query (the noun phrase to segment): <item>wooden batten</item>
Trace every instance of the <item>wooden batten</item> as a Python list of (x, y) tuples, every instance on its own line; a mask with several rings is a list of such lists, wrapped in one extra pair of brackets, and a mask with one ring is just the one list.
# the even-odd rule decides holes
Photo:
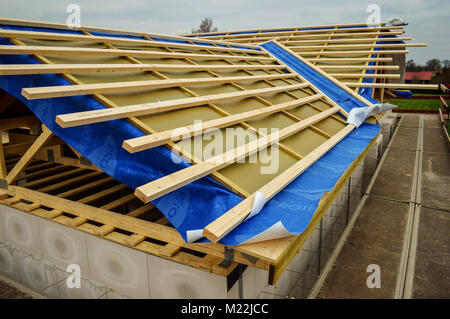
[(268, 136), (261, 137), (261, 138), (233, 149), (204, 161), (161, 178), (139, 187), (135, 191), (136, 196), (146, 203), (162, 196), (192, 182), (221, 169), (251, 155), (260, 150), (267, 148), (273, 144), (298, 132), (326, 118), (339, 111), (339, 107), (334, 107), (289, 126)]
[[(266, 199), (269, 200), (277, 194), (293, 180), (301, 174), (353, 130), (355, 126), (350, 124), (336, 134), (295, 164), (282, 173), (258, 190), (258, 192), (263, 194)], [(217, 242), (243, 221), (251, 212), (256, 193), (254, 193), (241, 202), (236, 206), (203, 229), (203, 235), (213, 242)]]
[(274, 58), (263, 57), (259, 57), (243, 55), (244, 56), (236, 55), (232, 56), (228, 55), (212, 54), (178, 53), (174, 52), (163, 52), (144, 50), (100, 49), (65, 47), (33, 46), (25, 46), (17, 45), (13, 46), (7, 45), (0, 45), (0, 54), (18, 54), (41, 55), (54, 55), (58, 56), (71, 55), (102, 56), (117, 56), (115, 57), (125, 56), (155, 58), (187, 58), (209, 60), (223, 59), (249, 61), (274, 61)]
[(250, 90), (239, 92), (228, 93), (209, 95), (204, 96), (158, 102), (126, 106), (118, 108), (114, 108), (66, 114), (57, 116), (56, 121), (60, 126), (65, 128), (70, 127), (95, 123), (117, 119), (136, 116), (152, 114), (175, 110), (211, 103), (233, 99), (238, 99), (260, 95), (298, 89), (304, 87), (304, 83), (291, 85), (261, 89)]
[(37, 99), (73, 96), (78, 95), (99, 94), (124, 92), (132, 90), (149, 90), (185, 86), (193, 86), (208, 85), (236, 82), (246, 82), (270, 80), (292, 78), (296, 76), (293, 74), (275, 74), (273, 75), (249, 76), (240, 76), (213, 78), (170, 79), (166, 80), (132, 81), (126, 82), (105, 83), (95, 84), (83, 84), (68, 86), (39, 87), (29, 88), (23, 88), (22, 93), (28, 100)]

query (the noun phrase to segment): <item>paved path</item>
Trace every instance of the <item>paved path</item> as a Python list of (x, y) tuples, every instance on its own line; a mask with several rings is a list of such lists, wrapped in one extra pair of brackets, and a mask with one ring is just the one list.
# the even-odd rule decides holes
[[(399, 126), (383, 156), (376, 179), (364, 197), (365, 202), (361, 209), (352, 229), (333, 263), (326, 270), (327, 276), (321, 285), (316, 289), (318, 298), (450, 298), (450, 150), (444, 138), (438, 115), (404, 114)], [(381, 275), (381, 288), (368, 288), (366, 282), (368, 276), (367, 267), (370, 263), (380, 265)]]

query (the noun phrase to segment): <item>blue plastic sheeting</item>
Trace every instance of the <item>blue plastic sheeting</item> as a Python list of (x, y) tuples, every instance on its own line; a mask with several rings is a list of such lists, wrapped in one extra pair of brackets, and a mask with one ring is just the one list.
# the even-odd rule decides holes
[(305, 230), (318, 206), (319, 203), (325, 192), (332, 190), (339, 179), (351, 164), (369, 144), (372, 138), (376, 137), (380, 130), (379, 126), (372, 124), (365, 123), (361, 126), (352, 132), (326, 154), (267, 203), (258, 215), (244, 222), (237, 228), (231, 232), (223, 239), (220, 242), (227, 245), (235, 245), (246, 241), (253, 237), (252, 234), (257, 234), (262, 232), (281, 221), (286, 229), (293, 234), (300, 234)]
[(287, 32), (294, 31), (297, 29), (293, 28), (292, 29), (288, 29), (274, 30), (262, 30), (261, 33), (265, 33), (278, 32)]
[(263, 47), (269, 52), (284, 63), (303, 76), (304, 78), (315, 86), (331, 99), (339, 105), (346, 111), (348, 112), (355, 107), (365, 107), (366, 105), (341, 88), (325, 77), (318, 73), (293, 55), (273, 42), (268, 42), (261, 45)]
[(61, 29), (43, 28), (29, 27), (25, 26), (5, 25), (0, 25), (1, 28), (5, 30), (29, 31), (40, 32), (51, 32), (56, 33), (77, 34), (85, 34), (81, 32), (76, 30), (63, 30)]
[(199, 42), (193, 41), (194, 44), (208, 46), (214, 47), (214, 45), (210, 43), (203, 42)]
[(394, 94), (404, 97), (408, 99), (411, 99), (413, 95), (413, 92), (409, 90), (408, 91), (398, 90), (391, 90)]
[(346, 26), (338, 26), (338, 29), (344, 29), (359, 28), (366, 28), (368, 27), (367, 24), (363, 24), (363, 25)]
[[(183, 161), (177, 164), (172, 161), (170, 150), (161, 146), (133, 154), (128, 153), (121, 146), (123, 140), (146, 135), (126, 120), (116, 120), (64, 129), (55, 123), (56, 115), (105, 108), (99, 102), (89, 96), (79, 96), (34, 100), (26, 100), (21, 94), (22, 88), (71, 84), (56, 74), (38, 75), (0, 76), (0, 87), (20, 100), (55, 134), (68, 143), (106, 173), (122, 183), (134, 188), (191, 165)], [(365, 123), (359, 129), (352, 132), (330, 151), (267, 203), (258, 215), (244, 222), (222, 239), (221, 243), (228, 245), (237, 245), (255, 236), (281, 221), (287, 230), (293, 234), (298, 234), (304, 231), (325, 192), (331, 190), (348, 167), (379, 132), (379, 126)], [(243, 199), (207, 176), (168, 194), (152, 202), (168, 219), (187, 241), (187, 231), (201, 229), (239, 203)], [(37, 64), (38, 62), (28, 55), (0, 55), (0, 64)], [(0, 44), (11, 44), (6, 40), (0, 38)]]
[(336, 28), (334, 27), (314, 27), (310, 28), (300, 28), (299, 31), (305, 31), (322, 30), (332, 30)]
[[(214, 36), (223, 36), (227, 34), (228, 33), (222, 33), (218, 34), (214, 34)], [(199, 35), (199, 37), (206, 37), (211, 36), (213, 35), (207, 34), (202, 34), (204, 35)], [(196, 37), (196, 35), (189, 35), (191, 36), (187, 36), (190, 37)]]
[[(404, 41), (385, 41), (381, 42), (381, 41), (377, 43), (392, 44), (403, 44), (406, 42)], [(382, 34), (388, 32), (386, 31), (382, 31), (380, 34), (379, 38), (397, 38), (397, 36), (393, 35), (395, 36), (389, 35), (384, 35)]]
[(168, 39), (163, 38), (151, 37), (151, 39), (159, 42), (169, 42), (174, 43), (189, 44), (189, 42), (185, 40)]
[[(373, 103), (378, 102), (372, 98), (372, 95), (374, 88), (370, 88), (368, 87), (366, 88), (360, 88), (358, 92), (361, 95), (372, 102)], [(402, 41), (398, 42), (392, 41), (379, 41), (375, 43), (378, 44), (386, 44), (401, 43), (405, 43)], [(373, 78), (364, 78), (362, 82), (363, 83), (374, 83), (375, 79)], [(374, 74), (376, 70), (366, 70), (365, 74)], [(380, 35), (379, 38), (381, 38), (392, 37), (393, 36), (386, 35)], [(368, 65), (373, 66), (375, 65), (375, 62), (371, 61)], [(381, 49), (377, 47), (373, 50), (375, 51), (379, 51)], [(374, 54), (370, 57), (375, 58), (378, 56)], [(382, 31), (380, 34), (381, 34), (388, 31)]]
[[(371, 87), (363, 87), (359, 89), (358, 93), (364, 97), (364, 98), (373, 100), (372, 97), (373, 88)], [(362, 83), (372, 83), (376, 80), (373, 78), (363, 78)], [(375, 72), (375, 70), (366, 70), (365, 74), (374, 74)], [(376, 63), (372, 61), (367, 64), (370, 66), (374, 66), (375, 64)], [(378, 57), (376, 56), (378, 55), (374, 54), (370, 57), (373, 58)], [(374, 51), (378, 51), (381, 49), (379, 48), (375, 48)]]
[[(126, 120), (116, 120), (95, 124), (63, 129), (55, 121), (55, 115), (106, 108), (90, 96), (80, 96), (35, 100), (27, 100), (21, 94), (22, 88), (61, 85), (72, 85), (67, 81), (55, 74), (41, 75), (0, 76), (0, 87), (20, 100), (55, 134), (68, 143), (106, 173), (122, 183), (134, 189), (139, 186), (191, 165), (183, 161), (179, 164), (175, 164), (171, 159), (171, 151), (164, 147), (157, 147), (141, 152), (131, 154), (122, 148), (123, 140), (146, 135)], [(228, 210), (239, 202), (241, 198), (212, 179), (207, 177), (185, 186), (178, 190), (160, 198), (152, 202), (168, 219), (178, 230), (186, 241), (186, 230), (203, 226)], [(27, 55), (0, 55), (0, 64), (39, 64), (36, 60)], [(10, 43), (4, 39), (0, 38), (0, 44), (5, 45)]]

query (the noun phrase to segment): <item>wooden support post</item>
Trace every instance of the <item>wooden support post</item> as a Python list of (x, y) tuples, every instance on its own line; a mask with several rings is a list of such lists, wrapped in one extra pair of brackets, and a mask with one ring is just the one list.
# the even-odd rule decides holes
[(43, 131), (39, 137), (35, 141), (25, 153), (7, 176), (6, 179), (8, 184), (13, 183), (19, 175), (26, 167), (30, 162), (37, 151), (47, 143), (53, 137), (53, 133), (49, 129), (45, 127)]
[(5, 179), (7, 175), (7, 170), (6, 165), (5, 156), (3, 148), (3, 144), (1, 135), (1, 131), (0, 133), (0, 177), (1, 179)]

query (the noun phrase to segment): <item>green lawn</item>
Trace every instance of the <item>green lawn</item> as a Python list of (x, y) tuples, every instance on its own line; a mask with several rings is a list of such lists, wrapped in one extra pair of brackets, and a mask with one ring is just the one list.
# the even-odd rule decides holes
[[(436, 100), (429, 99), (425, 100), (411, 99), (392, 99), (387, 101), (389, 103), (397, 105), (399, 105), (397, 109), (410, 110), (437, 110), (442, 107), (441, 106), (440, 100), (436, 99)], [(450, 103), (447, 99), (447, 104)]]

